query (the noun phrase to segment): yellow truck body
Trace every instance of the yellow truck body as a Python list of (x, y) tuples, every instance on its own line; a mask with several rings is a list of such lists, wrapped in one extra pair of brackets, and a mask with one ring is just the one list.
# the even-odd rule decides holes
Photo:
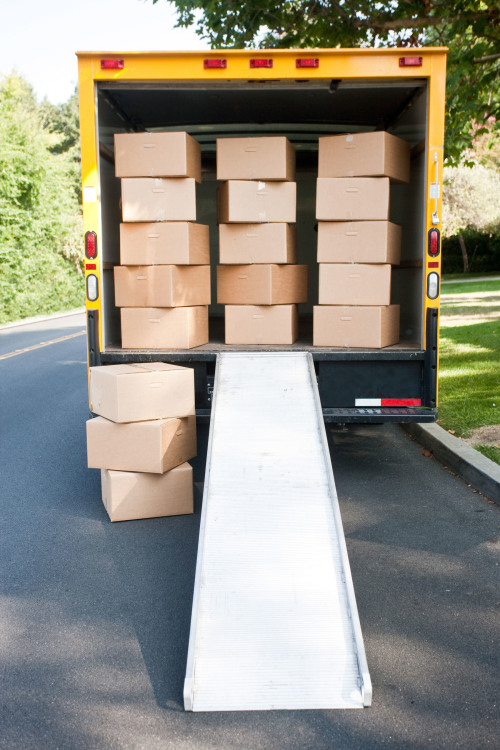
[[(84, 227), (95, 245), (86, 262), (89, 365), (156, 359), (194, 366), (197, 380), (197, 412), (201, 416), (210, 414), (210, 392), (216, 354), (227, 347), (220, 338), (193, 350), (132, 351), (121, 348), (118, 309), (114, 306), (113, 267), (119, 264), (119, 182), (113, 168), (113, 134), (142, 131), (186, 131), (201, 143), (204, 176), (202, 202), (208, 200), (210, 189), (215, 196), (215, 138), (223, 136), (287, 135), (297, 149), (297, 179), (311, 205), (317, 171), (318, 136), (385, 130), (410, 142), (412, 178), (408, 186), (394, 186), (398, 222), (403, 224), (402, 258), (395, 272), (395, 299), (401, 306), (401, 344), (382, 349), (351, 349), (315, 347), (307, 336), (289, 348), (311, 350), (316, 366), (325, 419), (335, 422), (406, 421), (432, 421), (436, 418), (437, 396), (439, 294), (441, 271), (440, 240), (446, 58), (445, 48), (389, 49), (237, 50), (217, 50), (194, 52), (78, 52)], [(317, 266), (313, 212), (305, 205), (298, 210), (299, 262), (310, 265), (310, 303), (300, 314), (305, 321), (317, 299)], [(223, 317), (222, 308), (213, 303), (210, 309), (211, 326)], [(216, 213), (202, 219), (216, 235)], [(212, 276), (215, 280), (216, 247), (212, 244)]]

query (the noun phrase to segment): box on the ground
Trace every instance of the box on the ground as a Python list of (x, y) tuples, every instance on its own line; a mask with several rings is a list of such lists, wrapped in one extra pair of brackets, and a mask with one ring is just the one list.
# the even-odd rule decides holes
[(217, 303), (228, 305), (276, 305), (302, 303), (307, 301), (307, 265), (253, 264), (251, 265), (226, 265), (217, 267)]
[(370, 306), (389, 305), (391, 292), (391, 266), (387, 264), (360, 264), (349, 263), (345, 264), (319, 264), (319, 291), (318, 300), (320, 305), (359, 305)]
[(133, 472), (126, 472), (103, 469), (101, 473), (102, 500), (111, 521), (123, 521), (189, 514), (193, 513), (193, 481), (192, 468), (187, 462), (163, 474), (156, 474)]
[(120, 223), (120, 265), (202, 265), (210, 263), (209, 240), (209, 226), (190, 222), (170, 222), (126, 223)]
[(408, 142), (385, 131), (327, 136), (319, 137), (318, 177), (387, 177), (396, 182), (408, 183), (410, 176), (410, 146)]
[(389, 205), (390, 183), (388, 178), (317, 178), (316, 218), (323, 221), (385, 221), (389, 219)]
[(194, 369), (161, 362), (143, 363), (133, 363), (91, 367), (89, 381), (90, 403), (91, 411), (114, 422), (131, 422), (174, 417), (183, 417), (195, 414)]
[(170, 470), (196, 456), (196, 416), (162, 419), (118, 424), (102, 417), (87, 420), (87, 455), (89, 468), (162, 474)]
[(159, 265), (157, 266), (116, 266), (114, 270), (115, 292), (115, 303), (117, 307), (172, 307), (206, 305), (210, 304), (210, 265), (195, 266), (169, 265)]
[(313, 346), (323, 346), (381, 348), (399, 343), (400, 309), (399, 305), (377, 306), (339, 306), (322, 305), (313, 307)]
[(225, 310), (225, 344), (251, 345), (290, 345), (296, 341), (298, 334), (298, 314), (297, 305), (293, 304), (259, 306), (249, 305), (226, 305)]
[(295, 149), (286, 137), (278, 136), (265, 136), (261, 137), (231, 138), (216, 138), (217, 160), (217, 180), (246, 180), (291, 181), (295, 179)]
[(123, 178), (121, 182), (122, 208), (123, 222), (196, 221), (196, 199), (195, 188), (196, 184), (194, 178)]
[(284, 182), (237, 180), (229, 180), (221, 185), (218, 194), (218, 213), (219, 223), (265, 223), (269, 222), (292, 223), (296, 222), (296, 182)]
[(185, 132), (169, 132), (157, 133), (146, 132), (142, 133), (114, 134), (115, 163), (115, 173), (117, 177), (174, 177), (178, 178), (185, 177), (194, 178), (197, 182), (201, 182), (201, 151), (200, 144), (193, 138)]
[(389, 263), (395, 265), (399, 264), (401, 251), (401, 226), (387, 221), (328, 222), (319, 221), (318, 226), (318, 250), (317, 259), (319, 263), (345, 263), (349, 262), (368, 263)]
[(207, 306), (194, 306), (192, 307), (160, 308), (121, 308), (121, 323), (122, 345), (123, 349), (189, 349), (209, 343), (209, 319)]
[(220, 224), (219, 229), (219, 263), (224, 264), (277, 263), (285, 264), (289, 263), (294, 264), (297, 258), (296, 239), (296, 228), (286, 223), (277, 223), (257, 224)]

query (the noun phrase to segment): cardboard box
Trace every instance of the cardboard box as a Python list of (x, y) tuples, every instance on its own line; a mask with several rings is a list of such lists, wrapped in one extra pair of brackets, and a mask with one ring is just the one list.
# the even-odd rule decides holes
[(205, 305), (210, 304), (210, 266), (206, 265), (196, 266), (160, 265), (156, 266), (116, 266), (114, 270), (115, 292), (115, 303), (117, 307), (171, 307)]
[(217, 138), (216, 142), (217, 156), (217, 180), (242, 180), (293, 181), (295, 177), (295, 149), (286, 137), (278, 137)]
[(123, 471), (142, 472), (162, 474), (185, 462), (196, 455), (196, 416), (180, 418), (160, 419), (150, 421), (134, 422), (119, 424), (100, 417), (87, 421), (87, 455), (89, 468), (108, 469)]
[(401, 243), (401, 226), (385, 221), (365, 221), (363, 222), (318, 222), (318, 254), (317, 258), (319, 263), (345, 263), (349, 262), (370, 263), (388, 263), (396, 265), (400, 263)]
[(362, 133), (319, 137), (319, 148), (318, 173), (319, 177), (389, 177), (393, 182), (408, 183), (410, 176), (410, 146), (408, 142), (386, 132)]
[(219, 263), (224, 264), (278, 263), (285, 264), (289, 263), (295, 264), (297, 259), (296, 238), (296, 228), (286, 223), (269, 223), (267, 224), (220, 224), (219, 229)]
[(209, 343), (209, 319), (207, 306), (195, 306), (193, 307), (161, 308), (121, 308), (121, 320), (122, 348), (127, 349), (188, 349)]
[(351, 221), (358, 220), (385, 221), (389, 219), (389, 192), (390, 184), (388, 178), (318, 178), (317, 183), (316, 210), (316, 218), (325, 221)]
[(315, 306), (313, 310), (313, 346), (325, 346), (379, 348), (397, 344), (399, 340), (400, 310), (399, 304), (387, 306), (368, 306), (364, 307), (342, 306)]
[(273, 222), (294, 223), (296, 219), (296, 182), (270, 182), (239, 180), (228, 180), (219, 189), (218, 197), (219, 223), (262, 223)]
[(187, 462), (161, 475), (144, 473), (114, 471), (105, 469), (101, 471), (102, 499), (111, 522), (190, 514), (193, 513), (193, 485), (192, 468)]
[(390, 304), (391, 268), (390, 264), (319, 264), (319, 305), (351, 305), (374, 306)]
[(115, 175), (120, 178), (131, 177), (185, 177), (194, 178), (197, 182), (201, 182), (201, 151), (200, 144), (193, 138), (185, 132), (174, 132), (154, 133), (147, 132), (143, 133), (114, 134), (115, 168)]
[(91, 411), (114, 422), (123, 423), (195, 415), (194, 369), (161, 362), (152, 362), (143, 364), (136, 363), (91, 367), (89, 380), (90, 406)]
[(191, 178), (124, 178), (121, 182), (122, 206), (122, 217), (125, 222), (196, 221), (195, 179)]
[(307, 301), (307, 265), (300, 265), (255, 264), (253, 265), (226, 265), (217, 267), (217, 303), (228, 305), (275, 305), (301, 303)]
[(204, 265), (210, 263), (209, 240), (209, 226), (188, 222), (160, 222), (140, 223), (121, 223), (120, 228), (120, 265)]
[(225, 343), (248, 345), (256, 344), (275, 345), (290, 345), (296, 341), (298, 334), (298, 315), (297, 304), (285, 305), (256, 306), (250, 305), (229, 305), (225, 307)]

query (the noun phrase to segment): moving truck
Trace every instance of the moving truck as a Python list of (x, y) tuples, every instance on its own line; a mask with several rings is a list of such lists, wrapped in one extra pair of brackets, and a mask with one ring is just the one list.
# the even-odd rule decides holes
[[(438, 327), (441, 262), (440, 244), (446, 52), (444, 48), (404, 49), (216, 50), (201, 52), (78, 52), (89, 365), (160, 361), (192, 367), (195, 372), (197, 416), (203, 421), (209, 421), (216, 359), (220, 351), (310, 351), (313, 357), (324, 418), (327, 422), (434, 422), (437, 413)], [(120, 264), (121, 183), (115, 175), (114, 135), (126, 133), (180, 132), (190, 134), (201, 146), (202, 182), (196, 188), (197, 222), (209, 226), (212, 295), (209, 310), (209, 342), (189, 349), (129, 349), (122, 345), (119, 308), (115, 306), (114, 268)], [(224, 343), (224, 307), (216, 302), (218, 252), (216, 139), (285, 135), (296, 150), (297, 213), (297, 264), (308, 266), (308, 302), (299, 304), (298, 339), (292, 345), (241, 345)], [(400, 307), (400, 333), (398, 342), (387, 346), (327, 345), (313, 342), (312, 320), (319, 293), (327, 300), (334, 281), (327, 272), (319, 273), (317, 191), (319, 139), (337, 134), (347, 139), (382, 131), (407, 142), (410, 161), (409, 182), (390, 182), (390, 221), (401, 227), (401, 255), (392, 269), (390, 302)], [(336, 262), (342, 261), (342, 242)]]

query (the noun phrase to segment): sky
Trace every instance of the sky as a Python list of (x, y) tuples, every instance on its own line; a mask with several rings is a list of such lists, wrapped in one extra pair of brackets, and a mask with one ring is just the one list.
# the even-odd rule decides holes
[(73, 94), (77, 81), (77, 64), (76, 51), (116, 51), (185, 50), (208, 49), (207, 41), (203, 41), (190, 29), (174, 29), (176, 15), (172, 6), (164, 0), (159, 0), (154, 6), (151, 0), (0, 0), (0, 76), (8, 75), (15, 68), (33, 86), (39, 100), (46, 97), (54, 104), (63, 103)]

